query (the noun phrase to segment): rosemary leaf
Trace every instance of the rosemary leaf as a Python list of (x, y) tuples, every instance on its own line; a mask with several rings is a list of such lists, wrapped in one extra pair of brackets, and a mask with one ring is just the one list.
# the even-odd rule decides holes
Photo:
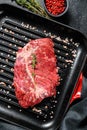
[(48, 17), (48, 16), (45, 11), (40, 5), (39, 3), (34, 0), (28, 0), (32, 5), (33, 6), (40, 11), (42, 15)]
[(37, 61), (36, 59), (36, 55), (35, 54), (31, 55), (33, 56), (32, 59), (32, 68), (35, 69)]
[(39, 3), (34, 0), (16, 0), (16, 3), (24, 7), (25, 7), (31, 11), (42, 16), (49, 18), (49, 17), (45, 11), (39, 4)]
[(32, 77), (35, 78), (35, 74), (36, 73), (32, 72)]
[(23, 5), (22, 6), (26, 4), (27, 0), (16, 0), (17, 4)]

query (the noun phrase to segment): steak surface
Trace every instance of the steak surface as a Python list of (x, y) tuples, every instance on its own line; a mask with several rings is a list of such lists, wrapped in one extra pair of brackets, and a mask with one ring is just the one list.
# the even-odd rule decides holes
[(28, 43), (22, 48), (19, 49), (17, 53), (16, 60), (14, 66), (14, 75), (13, 84), (15, 88), (15, 93), (20, 105), (24, 108), (29, 108), (27, 107), (33, 106), (39, 103), (45, 98), (50, 97), (56, 95), (56, 88), (59, 84), (60, 77), (59, 77), (58, 73), (58, 69), (56, 65), (56, 59), (57, 61), (54, 51), (54, 47), (53, 49), (54, 44), (50, 38), (44, 38), (40, 39), (32, 40)]

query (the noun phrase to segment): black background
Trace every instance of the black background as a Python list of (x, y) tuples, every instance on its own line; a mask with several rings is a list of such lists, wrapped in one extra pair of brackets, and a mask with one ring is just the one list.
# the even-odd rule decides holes
[[(87, 92), (87, 80), (85, 76), (83, 80), (82, 98), (81, 100), (73, 104), (70, 108), (61, 124), (59, 130), (87, 130), (87, 96), (86, 98)], [(65, 15), (60, 18), (56, 18), (55, 20), (59, 22), (61, 22), (77, 29), (80, 31), (87, 37), (87, 0), (69, 0), (69, 7), (68, 11)], [(0, 120), (0, 130), (25, 130), (25, 129), (18, 127), (14, 125), (9, 124)], [(85, 72), (86, 74), (86, 70), (85, 68)]]

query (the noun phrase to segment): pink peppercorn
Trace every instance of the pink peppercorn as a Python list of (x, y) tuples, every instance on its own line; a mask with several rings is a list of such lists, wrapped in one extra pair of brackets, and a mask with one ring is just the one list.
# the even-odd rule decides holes
[(54, 15), (58, 15), (62, 13), (62, 11), (63, 13), (66, 7), (65, 4), (65, 0), (45, 0), (46, 4), (46, 7), (49, 12)]

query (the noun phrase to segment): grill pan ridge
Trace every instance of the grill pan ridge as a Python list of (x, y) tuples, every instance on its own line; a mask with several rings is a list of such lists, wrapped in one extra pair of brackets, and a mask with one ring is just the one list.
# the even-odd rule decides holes
[[(1, 14), (0, 19), (0, 118), (23, 127), (27, 129), (29, 129), (29, 128), (33, 130), (37, 129), (40, 130), (53, 130), (57, 129), (58, 126), (59, 128), (60, 123), (69, 104), (69, 101), (73, 91), (76, 83), (83, 68), (85, 63), (86, 57), (86, 40), (84, 36), (79, 32), (75, 30), (63, 25), (47, 19), (41, 17), (29, 12), (28, 13), (24, 10), (19, 9), (14, 6), (5, 4), (1, 4), (2, 8), (4, 8), (5, 6), (4, 12)], [(16, 57), (16, 53), (19, 47), (22, 47), (28, 42), (32, 39), (40, 38), (44, 38), (42, 37), (50, 37), (53, 39), (54, 43), (55, 54), (56, 54), (58, 61), (57, 65), (59, 68), (59, 73), (61, 77), (60, 86), (57, 87), (57, 96), (55, 97), (45, 99), (39, 104), (32, 108), (26, 109), (21, 108), (19, 105), (14, 93), (14, 90), (12, 86), (13, 78), (13, 70), (14, 64)], [(15, 15), (18, 14), (17, 16)]]

